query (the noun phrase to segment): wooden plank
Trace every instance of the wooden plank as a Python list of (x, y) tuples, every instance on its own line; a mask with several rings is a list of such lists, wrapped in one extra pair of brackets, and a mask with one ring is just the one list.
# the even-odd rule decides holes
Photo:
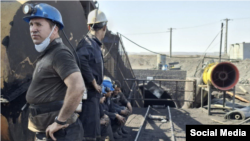
[(198, 85), (198, 87), (205, 88), (207, 88), (207, 85)]
[(225, 109), (230, 110), (234, 109), (232, 107), (228, 107), (228, 106), (223, 107), (223, 105), (217, 104), (213, 104), (210, 106), (217, 108)]
[[(244, 102), (249, 103), (249, 101), (243, 98), (238, 95), (235, 94), (235, 98), (236, 98)], [(228, 95), (233, 96), (234, 94), (232, 92), (226, 91), (226, 92)]]

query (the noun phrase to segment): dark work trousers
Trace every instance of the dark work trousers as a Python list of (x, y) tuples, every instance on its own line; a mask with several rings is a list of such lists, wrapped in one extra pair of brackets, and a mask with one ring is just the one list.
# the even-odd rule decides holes
[[(81, 123), (79, 119), (76, 119), (78, 120), (74, 123), (73, 123), (66, 128), (65, 129), (61, 129), (54, 133), (54, 137), (58, 140), (56, 141), (82, 141), (83, 139), (83, 128)], [(46, 138), (46, 133), (44, 132), (38, 132), (40, 133), (36, 133), (36, 140), (34, 141), (54, 141), (49, 137), (50, 138)]]
[(109, 121), (109, 124), (107, 126), (103, 125), (101, 125), (101, 141), (105, 141), (105, 139), (108, 135), (109, 138), (109, 141), (114, 141), (112, 127), (111, 129), (111, 124)]
[(83, 141), (96, 141), (100, 139), (101, 138), (100, 119), (100, 111), (99, 107), (100, 95), (96, 90), (92, 89), (93, 90), (88, 90), (87, 93), (88, 95), (87, 100), (83, 100), (82, 105), (82, 111), (79, 118), (81, 121), (83, 126), (84, 132), (84, 136)]
[(114, 103), (113, 105), (116, 112), (120, 114), (119, 112), (122, 110), (125, 110), (127, 108), (124, 106), (119, 106), (119, 105)]
[[(111, 125), (113, 133), (117, 132), (118, 131), (125, 126), (123, 123), (122, 125), (116, 117), (114, 120), (110, 119), (111, 123)], [(127, 121), (128, 117), (128, 116), (120, 115), (123, 116)]]
[(111, 125), (113, 133), (114, 133), (121, 129), (122, 125), (120, 123), (117, 119), (116, 117), (113, 121), (111, 118)]

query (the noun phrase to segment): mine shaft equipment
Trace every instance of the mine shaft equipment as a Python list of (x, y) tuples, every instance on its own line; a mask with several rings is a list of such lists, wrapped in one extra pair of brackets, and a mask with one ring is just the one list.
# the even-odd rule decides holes
[(216, 88), (223, 91), (232, 89), (237, 83), (239, 79), (239, 72), (236, 66), (229, 62), (222, 62), (220, 63), (214, 63), (208, 64), (204, 70), (203, 75), (203, 80), (204, 84), (210, 84), (214, 86)]
[(201, 107), (203, 107), (203, 95), (204, 91), (207, 91), (208, 95), (208, 115), (212, 114), (211, 113), (211, 95), (213, 91), (222, 91), (223, 93), (223, 107), (227, 106), (226, 105), (226, 101), (225, 99), (226, 95), (226, 92), (231, 91), (233, 91), (232, 95), (233, 97), (233, 108), (234, 110), (235, 102), (235, 86), (237, 83), (239, 79), (239, 71), (236, 66), (229, 62), (224, 62), (218, 63), (211, 61), (205, 65), (202, 78), (205, 85), (201, 86)]
[[(162, 91), (169, 93), (173, 93), (173, 95), (179, 92), (182, 93), (188, 92), (195, 93), (196, 90), (195, 89), (191, 90), (182, 90), (179, 86), (178, 88), (178, 83), (183, 83), (188, 82), (193, 83), (194, 87), (195, 87), (196, 80), (192, 80), (174, 79), (155, 79), (151, 80), (141, 79), (135, 79), (125, 78), (124, 81), (125, 82), (131, 81), (138, 84), (137, 86), (141, 86), (143, 88), (139, 93), (141, 94), (136, 93), (135, 94), (136, 90), (130, 89), (131, 93), (129, 95), (128, 100), (132, 100), (133, 102), (144, 101), (144, 106), (147, 106), (146, 102), (149, 101), (151, 101), (155, 103), (165, 103), (166, 105), (170, 104), (170, 106), (172, 105), (176, 105), (172, 107), (180, 107), (183, 105), (180, 103), (189, 102), (194, 102), (194, 100), (188, 100), (183, 98), (173, 97), (165, 97), (157, 96), (155, 91), (158, 91), (158, 89), (163, 89)], [(168, 82), (175, 83), (175, 87), (171, 89), (171, 90), (162, 85), (163, 82)], [(154, 96), (154, 98), (150, 98), (146, 97), (146, 91), (145, 89), (149, 90)], [(152, 89), (150, 89), (154, 87), (152, 87), (149, 89), (147, 88), (149, 83), (153, 83), (159, 88)], [(161, 90), (158, 92), (161, 93)]]
[(32, 6), (34, 5), (28, 4), (27, 4), (23, 6), (23, 13), (26, 14), (30, 14), (30, 15), (36, 12), (36, 9)]

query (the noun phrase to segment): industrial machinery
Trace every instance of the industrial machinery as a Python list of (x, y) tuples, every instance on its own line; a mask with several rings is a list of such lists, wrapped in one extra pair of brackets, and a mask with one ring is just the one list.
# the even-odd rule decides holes
[(232, 89), (237, 83), (239, 79), (239, 72), (236, 66), (229, 62), (223, 62), (219, 63), (211, 63), (206, 66), (203, 73), (203, 80), (204, 84), (208, 84), (213, 86), (218, 89), (224, 91)]
[[(31, 81), (34, 68), (35, 68), (36, 60), (39, 54), (35, 49), (29, 33), (29, 26), (23, 19), (24, 15), (23, 10), (23, 6), (27, 1), (1, 1), (1, 72), (1, 141), (34, 141), (34, 133), (28, 130), (27, 126), (28, 124), (28, 109), (24, 106), (26, 103), (25, 95)], [(87, 14), (96, 7), (93, 1), (56, 1), (29, 1), (26, 3), (47, 3), (57, 8), (62, 14), (64, 25), (65, 25), (64, 30), (69, 40), (69, 43), (65, 36), (60, 32), (60, 36), (66, 46), (70, 47), (70, 43), (75, 47), (82, 38), (88, 31), (87, 26)]]
[(196, 107), (203, 107), (203, 102), (208, 102), (208, 110), (210, 115), (210, 109), (211, 95), (212, 91), (214, 91), (223, 92), (224, 94), (223, 104), (225, 104), (225, 97), (226, 91), (234, 91), (234, 88), (237, 83), (239, 79), (239, 72), (236, 66), (234, 65), (230, 62), (215, 62), (214, 60), (210, 60), (202, 65), (201, 69), (197, 69), (196, 73), (195, 73), (194, 77), (190, 77), (186, 79), (189, 80), (195, 80), (195, 83), (190, 82), (186, 82), (185, 86), (185, 90), (190, 91), (195, 91), (194, 93), (190, 92), (185, 92), (185, 99), (190, 100), (195, 102), (185, 102), (183, 108)]
[(235, 86), (237, 83), (239, 79), (239, 72), (236, 66), (229, 62), (225, 62), (215, 63), (214, 61), (210, 61), (205, 65), (203, 74), (202, 76), (203, 84), (205, 84), (205, 86), (200, 85), (201, 89), (201, 107), (203, 107), (203, 98), (204, 100), (203, 93), (205, 91), (207, 91), (208, 97), (208, 113), (210, 116), (211, 112), (211, 95), (213, 91), (222, 91), (223, 93), (223, 105), (225, 108), (225, 99), (226, 91), (233, 91), (234, 96), (233, 97), (233, 107), (234, 109), (235, 97)]

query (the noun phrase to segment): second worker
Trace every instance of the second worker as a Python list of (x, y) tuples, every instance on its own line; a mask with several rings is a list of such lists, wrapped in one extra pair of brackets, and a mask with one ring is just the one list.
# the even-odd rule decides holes
[(80, 115), (80, 119), (82, 123), (84, 130), (84, 141), (95, 141), (100, 139), (100, 119), (99, 102), (102, 90), (100, 86), (103, 80), (103, 57), (101, 49), (102, 44), (101, 42), (105, 35), (107, 28), (107, 20), (105, 15), (101, 10), (95, 9), (89, 13), (88, 18), (88, 26), (89, 32), (79, 43), (77, 47), (77, 55), (79, 56), (81, 67), (81, 72), (83, 77), (86, 84), (87, 92), (87, 99), (82, 101), (82, 112)]

